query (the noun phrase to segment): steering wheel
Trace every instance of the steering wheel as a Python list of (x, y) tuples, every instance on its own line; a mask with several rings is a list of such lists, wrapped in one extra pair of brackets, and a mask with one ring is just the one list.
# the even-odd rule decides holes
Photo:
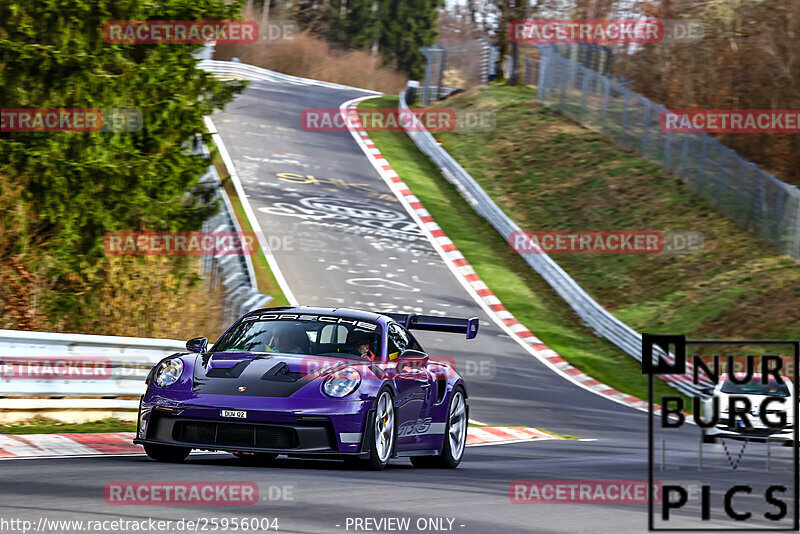
[(340, 353), (347, 353), (356, 355), (360, 357), (362, 356), (362, 353), (356, 349), (355, 349), (351, 347), (343, 347), (338, 349), (339, 354)]

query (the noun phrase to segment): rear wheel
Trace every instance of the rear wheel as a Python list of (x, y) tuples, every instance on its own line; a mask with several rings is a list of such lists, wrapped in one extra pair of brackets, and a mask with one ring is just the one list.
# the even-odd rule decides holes
[(143, 446), (147, 456), (154, 460), (162, 462), (182, 462), (189, 454), (191, 450), (190, 448), (145, 443)]
[(411, 457), (412, 464), (417, 467), (434, 467), (451, 469), (457, 467), (462, 459), (465, 448), (468, 422), (466, 401), (462, 387), (458, 387), (453, 394), (448, 412), (448, 416), (443, 447), (440, 454), (436, 456), (417, 456)]

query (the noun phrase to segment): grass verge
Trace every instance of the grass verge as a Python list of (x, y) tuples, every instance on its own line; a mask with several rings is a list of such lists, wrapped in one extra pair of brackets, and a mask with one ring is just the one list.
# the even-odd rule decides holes
[[(252, 262), (256, 277), (259, 291), (265, 294), (273, 296), (273, 300), (268, 305), (273, 306), (280, 306), (289, 304), (269, 266), (263, 251), (259, 248), (257, 252), (252, 258)], [(224, 188), (230, 199), (236, 217), (243, 232), (254, 232), (253, 228), (248, 219), (225, 166), (219, 159), (215, 159), (214, 164), (221, 179)]]
[(124, 421), (112, 418), (82, 423), (65, 423), (45, 418), (37, 418), (28, 421), (12, 424), (0, 424), (0, 434), (37, 434), (60, 433), (99, 433), (122, 432), (136, 432), (136, 421)]

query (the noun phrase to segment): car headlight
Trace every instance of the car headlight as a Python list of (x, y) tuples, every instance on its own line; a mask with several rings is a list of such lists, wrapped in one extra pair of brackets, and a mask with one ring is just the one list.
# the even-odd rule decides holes
[(184, 367), (183, 361), (179, 358), (174, 358), (161, 363), (157, 371), (156, 370), (154, 381), (160, 387), (168, 387), (175, 383), (181, 377)]
[(325, 381), (323, 385), (323, 390), (326, 395), (336, 398), (341, 398), (348, 395), (357, 389), (361, 381), (360, 373), (355, 369), (351, 367), (339, 370), (330, 375)]

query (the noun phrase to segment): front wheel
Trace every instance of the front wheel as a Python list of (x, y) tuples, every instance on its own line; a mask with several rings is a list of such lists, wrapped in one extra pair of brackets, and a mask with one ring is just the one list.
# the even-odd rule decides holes
[(390, 458), (394, 450), (396, 432), (395, 427), (395, 414), (393, 400), (391, 395), (388, 390), (384, 390), (380, 394), (376, 403), (376, 408), (372, 425), (372, 445), (370, 453), (370, 458), (366, 461), (368, 467), (373, 470), (383, 470), (388, 464)]
[(145, 443), (143, 445), (146, 455), (154, 460), (162, 462), (172, 462), (170, 463), (182, 462), (189, 454), (192, 449), (183, 447)]
[(453, 469), (459, 465), (465, 449), (468, 423), (466, 401), (462, 388), (458, 386), (453, 395), (450, 404), (443, 447), (440, 454), (436, 456), (417, 456), (411, 457), (412, 464), (416, 467), (433, 467)]

